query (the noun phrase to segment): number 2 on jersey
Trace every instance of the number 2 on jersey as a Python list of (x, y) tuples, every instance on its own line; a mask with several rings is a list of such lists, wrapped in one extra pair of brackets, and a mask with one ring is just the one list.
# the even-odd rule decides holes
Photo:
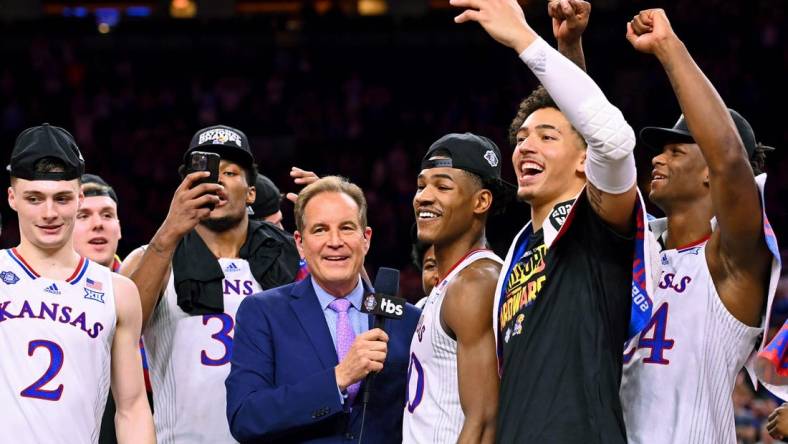
[(221, 343), (224, 347), (224, 352), (222, 356), (216, 359), (210, 358), (205, 350), (201, 350), (201, 364), (209, 366), (220, 366), (230, 362), (231, 356), (233, 338), (229, 334), (233, 330), (234, 324), (233, 318), (225, 313), (216, 314), (203, 315), (203, 325), (207, 325), (211, 319), (217, 319), (221, 321), (221, 329), (210, 337)]
[(32, 357), (37, 348), (45, 348), (49, 351), (50, 357), (50, 363), (46, 371), (41, 377), (28, 387), (21, 391), (20, 396), (52, 401), (56, 401), (60, 399), (63, 392), (63, 386), (61, 383), (55, 390), (46, 390), (42, 388), (53, 379), (59, 372), (62, 367), (64, 355), (62, 348), (57, 344), (53, 342), (45, 340), (34, 340), (29, 343), (28, 350), (28, 356)]
[[(643, 363), (654, 364), (667, 365), (671, 362), (664, 357), (664, 351), (673, 348), (675, 340), (666, 338), (666, 332), (668, 317), (668, 312), (669, 304), (665, 301), (653, 315), (649, 322), (642, 331), (637, 346), (624, 355), (624, 363), (628, 363), (634, 354), (635, 350), (642, 348), (646, 348), (650, 349), (651, 353), (643, 359)], [(651, 337), (646, 336), (651, 333)]]

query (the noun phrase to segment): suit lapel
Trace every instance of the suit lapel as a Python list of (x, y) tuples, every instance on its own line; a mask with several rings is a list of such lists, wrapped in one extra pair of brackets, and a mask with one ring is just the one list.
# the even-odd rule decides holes
[(338, 363), (338, 359), (335, 347), (332, 340), (331, 334), (328, 328), (325, 317), (311, 283), (311, 279), (306, 279), (294, 286), (291, 294), (293, 297), (290, 304), (301, 326), (310, 340), (324, 368), (335, 367)]

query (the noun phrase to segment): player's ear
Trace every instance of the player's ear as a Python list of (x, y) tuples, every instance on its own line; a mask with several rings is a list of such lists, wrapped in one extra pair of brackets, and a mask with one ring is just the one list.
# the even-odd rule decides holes
[(576, 167), (576, 172), (579, 173), (585, 174), (585, 164), (587, 157), (587, 151), (583, 150), (578, 160)]
[(250, 205), (254, 204), (256, 197), (256, 189), (254, 185), (248, 187), (246, 199), (246, 205)]
[(8, 199), (8, 203), (11, 208), (15, 211), (17, 211), (16, 206), (15, 199), (15, 195), (14, 191), (13, 186), (9, 186), (7, 190)]
[(492, 192), (485, 188), (484, 188), (477, 191), (475, 198), (473, 214), (481, 214), (487, 212), (491, 208), (493, 200)]

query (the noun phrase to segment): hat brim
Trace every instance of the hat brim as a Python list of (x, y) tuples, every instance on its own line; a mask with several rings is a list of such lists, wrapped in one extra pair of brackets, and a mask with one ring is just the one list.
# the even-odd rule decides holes
[(690, 133), (686, 131), (678, 130), (672, 128), (652, 127), (645, 127), (640, 132), (640, 138), (648, 149), (653, 152), (661, 152), (664, 148), (665, 145), (673, 143), (696, 143)]
[(254, 159), (251, 153), (240, 148), (232, 147), (219, 144), (203, 144), (190, 148), (184, 155), (184, 164), (185, 164), (190, 154), (195, 151), (201, 151), (219, 154), (220, 158), (234, 162), (248, 168), (252, 167), (254, 163)]

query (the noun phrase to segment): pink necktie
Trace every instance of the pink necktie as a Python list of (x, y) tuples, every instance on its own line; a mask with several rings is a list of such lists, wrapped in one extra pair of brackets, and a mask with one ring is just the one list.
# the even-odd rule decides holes
[[(336, 325), (336, 348), (339, 361), (343, 359), (348, 352), (355, 338), (355, 334), (352, 327), (348, 312), (351, 304), (346, 298), (337, 298), (329, 304), (329, 308), (337, 313), (338, 317)], [(346, 406), (351, 406), (358, 392), (361, 382), (357, 382), (347, 387), (348, 396)]]

